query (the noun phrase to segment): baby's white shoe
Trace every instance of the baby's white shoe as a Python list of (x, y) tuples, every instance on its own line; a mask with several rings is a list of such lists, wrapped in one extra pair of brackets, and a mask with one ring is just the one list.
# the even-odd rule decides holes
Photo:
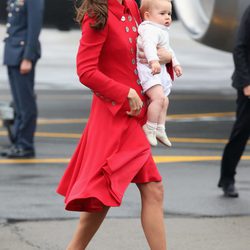
[(173, 146), (172, 145), (172, 144), (169, 139), (165, 131), (166, 130), (158, 129), (156, 131), (156, 138), (163, 144), (169, 147)]
[(155, 146), (157, 145), (156, 132), (156, 130), (152, 130), (148, 128), (146, 124), (143, 126), (143, 128), (144, 132), (150, 144), (150, 145)]

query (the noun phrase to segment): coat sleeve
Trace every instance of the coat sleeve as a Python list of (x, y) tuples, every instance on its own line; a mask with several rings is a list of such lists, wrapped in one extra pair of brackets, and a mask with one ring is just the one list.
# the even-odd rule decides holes
[(42, 26), (43, 20), (44, 0), (28, 0), (27, 3), (27, 22), (28, 26), (27, 33), (27, 38), (23, 59), (27, 59), (33, 61), (37, 56), (37, 51), (39, 48), (39, 36)]
[(250, 31), (249, 33), (250, 25), (250, 7), (249, 7), (244, 14), (241, 21), (239, 28), (235, 47), (233, 52), (233, 56), (235, 67), (235, 72), (236, 70), (238, 76), (240, 76), (242, 84), (241, 88), (243, 88), (248, 85), (250, 85), (250, 74), (249, 59), (248, 57), (250, 53)]
[(101, 52), (106, 40), (108, 32), (108, 24), (101, 30), (96, 30), (90, 27), (90, 23), (93, 23), (93, 19), (85, 15), (82, 26), (82, 35), (77, 55), (77, 73), (79, 77), (80, 82), (89, 88), (99, 97), (104, 101), (108, 102), (108, 104), (112, 103), (114, 105), (107, 105), (111, 112), (115, 115), (127, 100), (128, 93), (130, 88), (124, 84), (120, 82), (114, 80), (103, 73), (99, 70), (98, 65)]

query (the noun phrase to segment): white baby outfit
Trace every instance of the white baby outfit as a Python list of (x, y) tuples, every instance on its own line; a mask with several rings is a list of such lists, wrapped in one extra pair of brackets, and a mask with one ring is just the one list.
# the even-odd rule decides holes
[[(151, 22), (152, 21), (143, 21), (138, 28), (139, 35), (137, 41), (137, 51), (142, 48), (148, 61), (159, 60), (157, 53), (157, 47), (164, 47), (168, 51), (172, 52), (172, 59), (173, 67), (179, 64), (174, 52), (170, 47), (169, 36), (169, 28), (163, 25)], [(161, 84), (163, 87), (164, 93), (167, 97), (170, 93), (172, 85), (172, 81), (170, 76), (166, 69), (166, 65), (161, 65), (161, 73), (153, 75), (149, 66), (149, 64), (143, 64), (138, 61), (140, 60), (137, 55), (137, 67), (138, 73), (143, 90), (144, 93), (150, 88), (156, 85)]]

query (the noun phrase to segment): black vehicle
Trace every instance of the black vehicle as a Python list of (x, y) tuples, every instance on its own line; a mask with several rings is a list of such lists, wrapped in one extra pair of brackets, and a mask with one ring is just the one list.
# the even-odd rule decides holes
[[(76, 27), (76, 22), (74, 21), (75, 11), (75, 4), (81, 1), (71, 0), (45, 0), (44, 26), (57, 28), (60, 30), (68, 30), (74, 27)], [(6, 21), (7, 14), (6, 9), (7, 4), (7, 0), (0, 0), (0, 22), (3, 23)]]

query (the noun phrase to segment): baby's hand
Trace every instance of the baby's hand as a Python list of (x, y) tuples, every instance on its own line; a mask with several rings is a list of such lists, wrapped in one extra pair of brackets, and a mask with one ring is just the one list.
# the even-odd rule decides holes
[(180, 65), (176, 65), (174, 68), (174, 71), (177, 77), (180, 77), (182, 74), (182, 69)]
[(157, 60), (154, 61), (150, 61), (149, 66), (150, 64), (151, 72), (153, 75), (158, 74), (161, 72), (161, 66), (159, 62), (160, 61), (155, 61)]

